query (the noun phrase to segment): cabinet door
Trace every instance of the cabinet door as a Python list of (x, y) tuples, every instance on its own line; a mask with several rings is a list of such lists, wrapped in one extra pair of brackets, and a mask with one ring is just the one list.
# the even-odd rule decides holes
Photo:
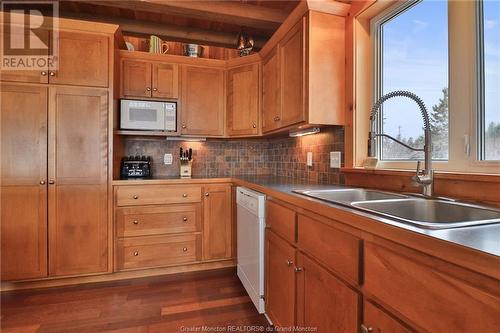
[(272, 322), (275, 326), (288, 327), (295, 325), (295, 283), (296, 273), (294, 272), (295, 250), (291, 245), (272, 232), (266, 229), (266, 286), (265, 290), (266, 300), (266, 311)]
[(305, 76), (304, 41), (304, 21), (301, 21), (286, 35), (280, 44), (279, 53), (281, 77), (281, 99), (282, 105), (281, 122), (280, 126), (283, 127), (305, 121), (305, 107), (304, 92), (306, 80)]
[(151, 97), (151, 78), (152, 74), (151, 63), (146, 61), (123, 59), (121, 63), (122, 97)]
[(197, 67), (191, 66), (183, 66), (182, 75), (182, 91), (181, 120), (182, 134), (195, 135), (220, 136), (224, 134), (224, 103), (225, 99), (224, 84), (224, 72), (222, 69)]
[[(0, 80), (3, 81), (21, 82), (44, 83), (48, 83), (48, 65), (41, 68), (34, 70), (6, 70), (2, 68), (0, 75)], [(44, 42), (48, 43), (48, 39), (49, 35), (48, 31), (37, 29), (37, 36)], [(48, 56), (48, 49), (42, 49), (40, 50), (31, 50), (31, 52), (36, 52), (36, 56)], [(10, 34), (13, 34), (14, 38), (21, 40), (23, 40), (24, 36), (23, 34), (15, 31), (10, 31)], [(11, 38), (10, 36), (7, 36), (7, 40), (5, 35), (2, 35), (3, 41), (10, 42)], [(5, 57), (3, 61), (9, 58)]]
[(108, 150), (108, 93), (106, 89), (83, 88), (50, 88), (49, 93), (49, 260), (49, 273), (53, 276), (106, 272), (108, 268), (108, 202), (107, 198)]
[(394, 319), (372, 303), (368, 301), (364, 301), (364, 317), (363, 322), (364, 330), (368, 332), (379, 333), (409, 333), (413, 331), (411, 331), (398, 321)]
[(47, 171), (47, 88), (38, 86), (26, 86), (11, 84), (1, 84), (0, 134), (1, 154), (1, 201), (2, 205), (0, 218), (1, 230), (1, 280), (13, 280), (45, 277), (47, 273), (47, 187), (46, 183)]
[(204, 260), (232, 258), (232, 205), (231, 184), (217, 185), (209, 185), (204, 188), (203, 215), (203, 256)]
[(57, 70), (50, 69), (49, 82), (55, 84), (62, 84), (101, 87), (108, 87), (109, 65), (109, 37), (102, 35), (77, 32), (59, 31), (59, 61)]
[(326, 270), (300, 253), (298, 253), (297, 266), (301, 269), (297, 274), (297, 326), (316, 327), (318, 332), (323, 332), (325, 333), (334, 332), (357, 333), (359, 327), (358, 323), (360, 295), (352, 289), (346, 285)]
[(170, 98), (174, 99), (178, 98), (179, 75), (178, 70), (178, 64), (158, 63), (152, 63), (152, 96), (160, 98)]
[(230, 69), (228, 73), (227, 112), (227, 121), (228, 135), (257, 135), (259, 132), (258, 124), (259, 112), (259, 64), (253, 64), (236, 68)]
[(280, 125), (281, 109), (280, 73), (279, 68), (279, 59), (276, 47), (268, 57), (269, 58), (263, 60), (262, 67), (262, 117), (263, 115), (262, 124), (263, 132), (268, 132), (278, 128)]

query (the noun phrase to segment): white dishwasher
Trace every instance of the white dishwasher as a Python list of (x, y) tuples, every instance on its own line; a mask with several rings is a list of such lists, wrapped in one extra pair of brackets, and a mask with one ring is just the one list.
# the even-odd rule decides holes
[(242, 283), (257, 309), (260, 314), (264, 313), (264, 243), (265, 219), (265, 195), (243, 187), (237, 187), (237, 274)]

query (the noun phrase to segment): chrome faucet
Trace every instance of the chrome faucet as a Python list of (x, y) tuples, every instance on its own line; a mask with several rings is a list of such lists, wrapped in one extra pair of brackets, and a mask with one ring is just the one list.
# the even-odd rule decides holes
[[(373, 106), (370, 117), (371, 128), (369, 133), (368, 146), (368, 157), (376, 157), (376, 147), (375, 142), (377, 137), (386, 137), (413, 151), (424, 151), (424, 170), (420, 170), (420, 161), (417, 161), (416, 175), (412, 179), (417, 185), (423, 187), (423, 195), (433, 197), (433, 181), (432, 158), (432, 148), (430, 122), (428, 112), (422, 100), (414, 93), (406, 91), (395, 91), (386, 94), (379, 98)], [(424, 123), (424, 134), (425, 136), (423, 148), (414, 148), (389, 135), (376, 133), (376, 117), (379, 110), (384, 102), (394, 97), (406, 97), (411, 99), (418, 104)]]

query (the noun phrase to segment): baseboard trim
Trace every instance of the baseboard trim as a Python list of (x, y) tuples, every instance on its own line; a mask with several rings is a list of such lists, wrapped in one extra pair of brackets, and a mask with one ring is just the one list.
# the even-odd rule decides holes
[(200, 271), (217, 269), (222, 268), (235, 267), (235, 260), (232, 259), (222, 261), (199, 263), (167, 267), (110, 273), (99, 275), (80, 277), (54, 278), (50, 279), (19, 282), (1, 282), (0, 287), (0, 292), (46, 288), (90, 283), (116, 281), (128, 279), (148, 277), (163, 275), (167, 275), (179, 273)]

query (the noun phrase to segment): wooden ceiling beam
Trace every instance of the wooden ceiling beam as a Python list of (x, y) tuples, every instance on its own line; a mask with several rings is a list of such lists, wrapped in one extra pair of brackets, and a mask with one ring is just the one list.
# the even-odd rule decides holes
[(86, 4), (91, 4), (132, 10), (193, 18), (202, 20), (219, 22), (269, 30), (275, 30), (285, 20), (288, 15), (286, 11), (278, 9), (243, 3), (236, 1), (181, 1), (159, 0), (142, 0), (138, 1), (85, 1)]
[[(206, 45), (211, 45), (232, 48), (236, 48), (237, 42), (237, 33), (220, 32), (189, 27), (181, 27), (174, 25), (141, 20), (126, 19), (118, 17), (104, 16), (83, 13), (65, 12), (61, 12), (59, 16), (68, 18), (117, 24), (124, 33), (137, 36), (154, 35), (167, 40), (196, 43)], [(255, 48), (260, 49), (268, 39), (260, 36), (253, 36), (255, 43)]]

